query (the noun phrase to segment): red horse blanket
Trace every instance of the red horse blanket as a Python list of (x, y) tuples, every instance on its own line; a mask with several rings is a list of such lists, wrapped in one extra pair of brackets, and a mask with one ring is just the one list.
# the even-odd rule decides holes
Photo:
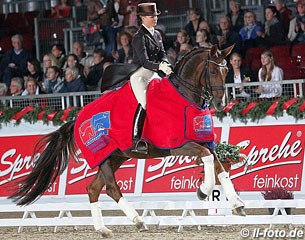
[[(149, 85), (147, 96), (147, 115), (144, 126), (142, 137), (160, 149), (170, 149), (179, 147), (190, 141), (203, 142), (209, 142), (214, 141), (215, 137), (212, 117), (208, 108), (202, 108), (183, 97), (174, 87), (167, 78), (160, 80), (154, 79)], [(92, 168), (98, 165), (108, 156), (117, 149), (124, 151), (132, 147), (132, 129), (134, 114), (137, 106), (137, 102), (128, 81), (122, 88), (109, 92), (93, 102), (89, 104), (81, 110), (76, 120), (74, 131), (76, 142), (81, 150), (89, 165)]]

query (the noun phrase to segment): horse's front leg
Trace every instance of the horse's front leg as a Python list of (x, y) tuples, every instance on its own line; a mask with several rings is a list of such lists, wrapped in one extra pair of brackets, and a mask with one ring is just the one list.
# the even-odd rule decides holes
[[(117, 184), (114, 173), (111, 166), (112, 165), (111, 158), (109, 158), (105, 160), (105, 162), (101, 165), (101, 169), (106, 185), (106, 191), (107, 195), (117, 202), (120, 208), (130, 220), (136, 224), (137, 229), (141, 231), (146, 230), (147, 230), (147, 228), (143, 221), (140, 217), (136, 210), (132, 207), (130, 203), (123, 197), (118, 185)], [(112, 161), (116, 161), (114, 158)]]
[(171, 150), (171, 154), (174, 155), (196, 156), (204, 163), (204, 172), (205, 174), (204, 181), (201, 185), (197, 190), (197, 195), (199, 199), (204, 200), (211, 194), (213, 189), (215, 185), (215, 181), (214, 160), (214, 156), (211, 152), (207, 147), (194, 142), (190, 142), (179, 148), (178, 148)]
[(235, 190), (234, 186), (229, 176), (229, 173), (225, 171), (225, 170), (220, 162), (217, 158), (216, 154), (214, 154), (215, 158), (215, 171), (220, 182), (226, 197), (232, 206), (232, 210), (234, 214), (242, 216), (246, 216), (246, 214), (244, 210), (245, 206), (244, 202), (241, 199), (237, 194)]

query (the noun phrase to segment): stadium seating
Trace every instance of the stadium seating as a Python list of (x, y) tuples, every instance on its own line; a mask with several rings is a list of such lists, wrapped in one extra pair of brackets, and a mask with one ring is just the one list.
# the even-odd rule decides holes
[(270, 48), (270, 50), (272, 53), (275, 59), (283, 57), (289, 57), (290, 55), (290, 46), (288, 45), (277, 45), (279, 46), (274, 46)]

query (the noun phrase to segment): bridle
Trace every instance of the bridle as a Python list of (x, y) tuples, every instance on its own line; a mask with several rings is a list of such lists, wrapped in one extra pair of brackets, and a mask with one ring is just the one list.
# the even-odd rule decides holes
[(204, 77), (204, 85), (202, 88), (203, 95), (207, 101), (208, 99), (209, 103), (214, 97), (213, 92), (216, 91), (220, 90), (224, 91), (225, 90), (225, 86), (223, 85), (218, 85), (212, 86), (211, 81), (210, 75), (209, 66), (210, 63), (215, 65), (219, 68), (226, 68), (227, 70), (227, 62), (224, 58), (223, 61), (220, 63), (218, 63), (210, 59), (210, 54), (208, 54), (208, 57), (205, 64), (205, 68), (203, 73)]
[(214, 98), (213, 91), (223, 90), (224, 92), (225, 88), (224, 85), (221, 85), (211, 86), (210, 72), (209, 68), (209, 64), (215, 64), (217, 67), (222, 68), (227, 68), (227, 63), (225, 59), (220, 63), (218, 63), (213, 60), (211, 60), (210, 53), (208, 53), (208, 57), (205, 61), (205, 67), (199, 77), (201, 79), (203, 75), (204, 79), (204, 86), (200, 89), (196, 86), (190, 83), (179, 76), (178, 74), (174, 73), (170, 76), (174, 75), (171, 79), (174, 84), (175, 84), (175, 79), (177, 79), (182, 86), (187, 89), (191, 92), (198, 97), (203, 100), (203, 104), (201, 105), (209, 104), (213, 99)]

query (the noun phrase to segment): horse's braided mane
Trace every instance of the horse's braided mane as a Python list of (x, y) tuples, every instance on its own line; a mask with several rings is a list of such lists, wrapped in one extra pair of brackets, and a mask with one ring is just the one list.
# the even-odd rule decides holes
[(198, 53), (196, 52), (206, 51), (210, 51), (210, 48), (208, 48), (196, 47), (192, 49), (185, 53), (185, 55), (183, 55), (181, 59), (177, 61), (174, 67), (174, 70), (176, 70), (180, 69), (181, 65), (188, 61), (190, 59), (196, 54)]

